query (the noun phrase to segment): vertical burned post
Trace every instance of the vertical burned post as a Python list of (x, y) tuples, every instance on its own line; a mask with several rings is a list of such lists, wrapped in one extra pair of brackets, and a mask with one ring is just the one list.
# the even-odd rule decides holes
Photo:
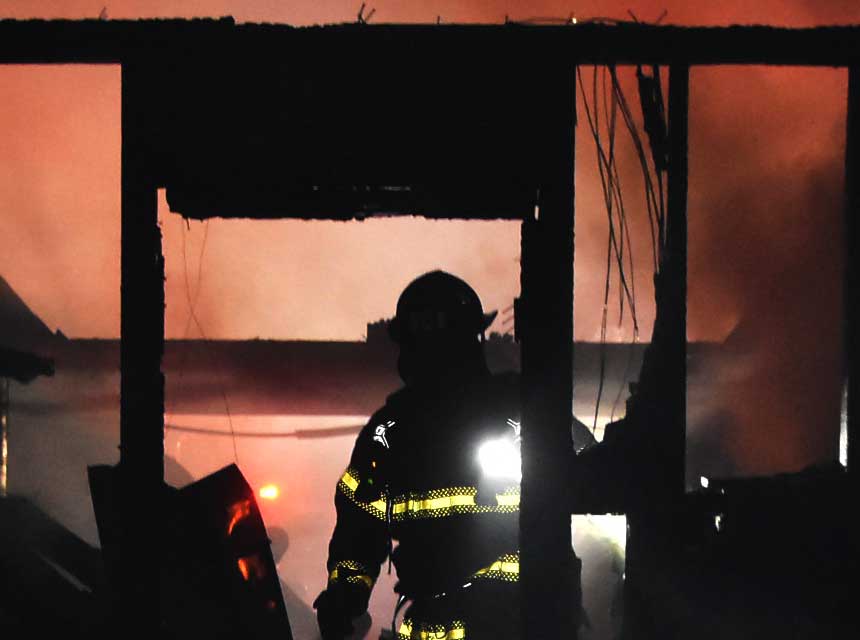
[(575, 75), (573, 67), (557, 65), (542, 71), (534, 86), (540, 88), (536, 97), (545, 117), (540, 129), (539, 190), (534, 218), (525, 220), (522, 228), (521, 315), (522, 383), (522, 497), (520, 517), (521, 593), (523, 612), (523, 639), (576, 638), (574, 596), (576, 586), (572, 561), (569, 496), (569, 467), (574, 456), (570, 424), (572, 404), (574, 175)]
[(689, 69), (688, 65), (671, 65), (669, 75), (669, 119), (668, 196), (664, 248), (662, 253), (656, 293), (657, 309), (652, 340), (642, 365), (635, 418), (646, 428), (653, 445), (645, 464), (630, 464), (642, 474), (638, 481), (640, 493), (628, 512), (629, 534), (627, 542), (624, 614), (622, 637), (635, 640), (654, 639), (666, 636), (658, 617), (654, 617), (653, 589), (673, 568), (682, 540), (681, 518), (685, 488), (686, 402), (686, 339), (688, 128)]
[(860, 285), (860, 222), (858, 218), (860, 214), (860, 64), (849, 67), (845, 183), (846, 187), (845, 208), (845, 262), (843, 311), (844, 315), (844, 339), (847, 406), (847, 467), (853, 486), (857, 489), (860, 472), (860, 408), (858, 404), (858, 376), (860, 372), (860, 335), (857, 324), (860, 319), (857, 308), (857, 292)]
[(670, 466), (667, 481), (668, 499), (678, 505), (685, 492), (686, 402), (686, 366), (687, 258), (688, 125), (689, 103), (689, 65), (674, 64), (670, 67), (668, 124), (669, 144), (668, 203), (666, 218), (666, 242), (663, 287), (668, 290), (668, 298), (671, 302), (667, 327), (667, 365), (669, 374), (664, 382), (671, 387), (668, 392), (666, 447)]
[(121, 292), (121, 380), (119, 500), (120, 504), (121, 544), (116, 611), (124, 628), (134, 636), (157, 637), (159, 618), (160, 529), (162, 525), (163, 437), (164, 382), (160, 366), (164, 343), (164, 267), (157, 213), (157, 192), (151, 164), (148, 160), (148, 145), (145, 125), (150, 97), (146, 94), (141, 65), (125, 60), (122, 67)]

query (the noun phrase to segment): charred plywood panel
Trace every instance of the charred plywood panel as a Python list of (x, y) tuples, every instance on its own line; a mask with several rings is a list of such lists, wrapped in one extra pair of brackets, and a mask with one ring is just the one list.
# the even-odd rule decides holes
[(146, 94), (162, 96), (153, 104), (160, 127), (151, 138), (158, 141), (158, 164), (171, 209), (188, 217), (305, 217), (343, 219), (380, 214), (416, 214), (431, 217), (520, 218), (534, 207), (536, 190), (534, 141), (541, 122), (540, 107), (527, 83), (512, 81), (512, 69), (521, 66), (516, 50), (464, 57), (461, 48), (409, 48), (391, 42), (397, 32), (356, 29), (351, 31), (295, 30), (276, 40), (257, 31), (239, 31), (231, 46), (197, 51), (150, 75)]

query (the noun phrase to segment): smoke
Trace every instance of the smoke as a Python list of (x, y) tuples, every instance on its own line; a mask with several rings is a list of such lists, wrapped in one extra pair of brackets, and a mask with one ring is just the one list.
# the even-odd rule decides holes
[(69, 335), (116, 335), (119, 328), (119, 66), (0, 66), (4, 95), (0, 110), (0, 221), (5, 247), (0, 258), (0, 271), (18, 293), (52, 329), (60, 328)]
[[(823, 69), (733, 68), (694, 69), (692, 76), (690, 170), (689, 339), (730, 342), (717, 359), (702, 364), (702, 406), (691, 407), (691, 438), (717, 414), (730, 458), (747, 472), (795, 468), (830, 451), (830, 425), (832, 391), (838, 372), (841, 180), (844, 137), (845, 71)], [(400, 289), (422, 271), (443, 267), (473, 282), (489, 309), (505, 309), (519, 290), (519, 229), (516, 223), (438, 222), (408, 219), (344, 223), (213, 221), (202, 253), (203, 224), (193, 222), (184, 234), (181, 219), (161, 209), (167, 267), (167, 336), (201, 336), (200, 328), (188, 321), (190, 296), (206, 336), (216, 338), (262, 337), (279, 338), (360, 339), (367, 321), (390, 315)], [(3, 221), (13, 250), (0, 257), (0, 271), (49, 326), (73, 336), (117, 336), (119, 324), (119, 76), (117, 67), (4, 67), (2, 73), (8, 97), (0, 107), (3, 141)], [(592, 146), (584, 126), (579, 126), (577, 155), (576, 338), (596, 340), (600, 332), (607, 233)], [(577, 6), (577, 15), (626, 18), (628, 6), (644, 21), (668, 7), (669, 22), (706, 24), (773, 21), (792, 25), (860, 21), (860, 8), (833, 4), (764, 2), (755, 4), (730, 2), (693, 8), (686, 3), (585, 3)], [(303, 23), (352, 19), (355, 7), (346, 3), (246, 6), (227, 3), (154, 4), (120, 3), (110, 8), (111, 16), (234, 14), (238, 20), (270, 19)], [(558, 2), (531, 3), (528, 8), (508, 2), (430, 3), (418, 9), (401, 3), (379, 2), (377, 19), (396, 21), (488, 21), (568, 14), (569, 7)], [(647, 236), (638, 171), (621, 135), (619, 160), (632, 226), (641, 339), (647, 340), (654, 312)], [(84, 5), (45, 6), (17, 2), (13, 16), (87, 16)], [(610, 338), (630, 339), (629, 314), (619, 328), (617, 284), (612, 295)], [(623, 81), (635, 105), (629, 70), (622, 70)], [(200, 295), (194, 297), (202, 254)]]
[[(689, 389), (688, 475), (760, 474), (791, 470), (836, 456), (841, 362), (842, 195), (846, 85), (844, 69), (695, 68), (691, 83), (688, 338), (720, 343), (691, 365)], [(60, 327), (67, 335), (117, 337), (119, 326), (119, 73), (117, 67), (3, 67), (0, 72), (5, 92), (0, 108), (0, 221), (9, 251), (0, 252), (0, 272), (52, 329)], [(519, 290), (519, 226), (513, 223), (439, 222), (405, 219), (347, 223), (212, 221), (209, 226), (195, 308), (206, 335), (215, 338), (245, 337), (359, 339), (366, 322), (391, 315), (398, 293), (417, 274), (437, 267), (453, 271), (475, 285), (488, 309), (504, 309)], [(34, 383), (14, 396), (13, 489), (29, 495), (90, 542), (96, 539), (83, 469), (87, 463), (116, 461), (117, 413), (60, 412), (58, 403), (74, 404), (81, 388), (58, 372), (56, 379)], [(627, 18), (627, 8), (646, 21), (668, 8), (667, 22), (709, 24), (769, 22), (794, 26), (860, 21), (856, 2), (765, 1), (671, 2), (581, 2), (576, 15)], [(576, 338), (593, 340), (600, 334), (607, 231), (591, 142), (583, 125), (577, 131)], [(353, 20), (359, 3), (127, 2), (110, 3), (111, 18), (163, 15), (235, 15), (238, 20), (290, 21), (299, 24)], [(572, 5), (554, 0), (524, 4), (504, 1), (403, 3), (376, 1), (378, 21), (487, 21), (568, 15)], [(205, 228), (198, 222), (182, 233), (183, 221), (161, 208), (167, 271), (167, 336), (200, 337), (199, 327), (188, 325), (189, 309), (182, 246), (184, 241), (193, 301)], [(628, 148), (619, 161), (633, 227), (641, 338), (648, 339), (654, 312), (640, 178)], [(80, 2), (44, 4), (17, 2), (2, 9), (10, 17), (95, 17), (99, 7)], [(322, 542), (310, 552), (296, 544), (294, 562), (305, 560), (307, 576), (318, 570)], [(341, 459), (316, 449), (303, 459), (325, 462), (333, 479)], [(613, 338), (630, 339), (629, 316)], [(614, 288), (612, 320), (617, 323), (618, 288)], [(115, 425), (109, 436), (92, 425)], [(307, 471), (308, 483), (326, 474)], [(117, 407), (115, 379), (108, 393)]]
[[(690, 476), (728, 473), (755, 474), (792, 470), (836, 456), (841, 368), (842, 208), (846, 74), (842, 71), (725, 68), (695, 71), (692, 88), (694, 115), (691, 132), (690, 254), (690, 331), (702, 330), (710, 320), (734, 322), (721, 348), (712, 352), (689, 382), (691, 392), (699, 401), (690, 420), (688, 438)], [(726, 455), (706, 456), (698, 440), (714, 442)], [(723, 98), (719, 104), (706, 98), (717, 91)]]

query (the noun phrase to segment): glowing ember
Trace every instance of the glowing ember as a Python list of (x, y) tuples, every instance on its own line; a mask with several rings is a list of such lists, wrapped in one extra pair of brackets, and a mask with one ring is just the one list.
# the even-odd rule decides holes
[(279, 490), (278, 486), (273, 484), (262, 486), (259, 491), (259, 496), (264, 499), (269, 500), (275, 500), (279, 495)]
[(231, 518), (228, 527), (227, 534), (231, 535), (236, 525), (243, 519), (247, 517), (251, 514), (251, 504), (250, 500), (244, 500), (233, 504), (230, 508), (230, 512)]
[(247, 581), (250, 579), (250, 569), (248, 561), (244, 558), (240, 558), (238, 561), (238, 567), (242, 575), (244, 580)]
[(254, 555), (242, 557), (237, 560), (237, 565), (240, 572), (245, 581), (259, 580), (265, 577), (267, 572), (266, 567), (261, 557), (257, 554)]

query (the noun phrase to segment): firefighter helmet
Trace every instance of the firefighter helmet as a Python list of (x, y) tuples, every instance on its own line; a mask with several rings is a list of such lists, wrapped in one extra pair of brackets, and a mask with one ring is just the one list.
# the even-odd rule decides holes
[(389, 323), (389, 334), (397, 344), (409, 339), (443, 335), (471, 337), (482, 335), (497, 315), (496, 310), (485, 315), (478, 294), (463, 280), (445, 272), (437, 270), (423, 274), (411, 282), (405, 289), (398, 300), (395, 318)]

